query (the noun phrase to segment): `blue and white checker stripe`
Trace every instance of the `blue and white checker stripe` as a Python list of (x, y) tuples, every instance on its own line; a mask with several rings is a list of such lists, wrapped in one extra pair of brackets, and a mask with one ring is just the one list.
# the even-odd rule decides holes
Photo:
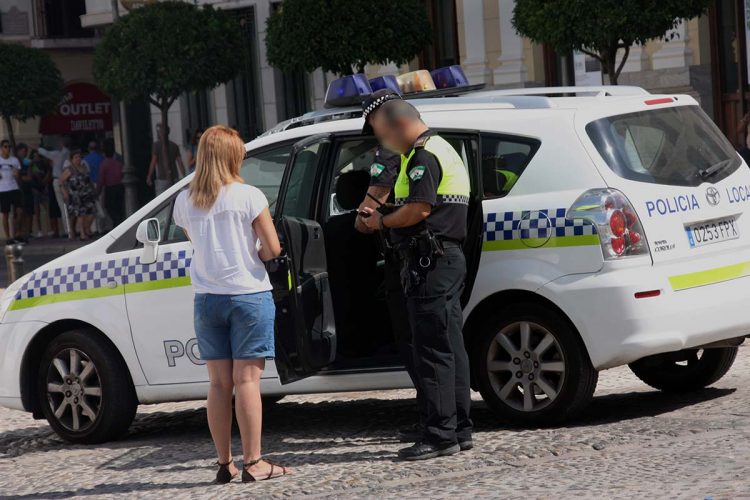
[(484, 233), (486, 241), (500, 241), (522, 239), (560, 237), (586, 236), (596, 234), (595, 226), (587, 222), (579, 219), (574, 220), (566, 219), (566, 209), (562, 208), (552, 209), (533, 210), (493, 213), (485, 214)]
[(166, 252), (159, 255), (159, 260), (152, 264), (140, 264), (137, 257), (122, 258), (99, 262), (68, 266), (35, 272), (31, 276), (15, 296), (16, 300), (39, 297), (55, 294), (100, 288), (106, 287), (108, 281), (117, 278), (122, 285), (169, 279), (188, 276), (191, 259), (186, 250), (175, 252)]

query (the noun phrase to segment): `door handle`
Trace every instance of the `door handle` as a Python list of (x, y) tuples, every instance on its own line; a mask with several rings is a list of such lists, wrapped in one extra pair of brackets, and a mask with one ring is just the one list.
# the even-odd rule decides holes
[(106, 287), (110, 289), (115, 289), (118, 285), (119, 284), (115, 281), (113, 280), (106, 282)]

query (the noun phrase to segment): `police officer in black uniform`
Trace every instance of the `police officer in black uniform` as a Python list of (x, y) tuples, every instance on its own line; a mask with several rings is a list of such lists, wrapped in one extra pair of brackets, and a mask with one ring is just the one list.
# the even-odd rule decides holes
[(399, 457), (408, 460), (419, 460), (452, 454), (472, 447), (470, 409), (469, 363), (463, 342), (460, 297), (465, 279), (466, 267), (461, 245), (465, 238), (469, 192), (469, 178), (461, 158), (449, 143), (430, 130), (422, 121), (418, 111), (410, 104), (391, 94), (375, 93), (364, 105), (364, 118), (384, 147), (401, 153), (399, 172), (394, 187), (397, 210), (385, 215), (379, 210), (363, 206), (363, 211), (369, 215), (361, 220), (370, 229), (388, 229), (400, 260), (400, 278), (405, 293), (413, 339), (413, 352), (416, 382), (424, 403), (420, 410), (424, 427), (423, 436), (413, 445), (399, 451)]
[[(424, 414), (423, 403), (414, 365), (413, 356), (412, 334), (406, 302), (400, 276), (400, 262), (387, 230), (379, 231), (381, 247), (384, 257), (384, 283), (386, 290), (386, 301), (399, 354), (410, 377), (417, 391), (416, 397), (420, 416)], [(385, 206), (393, 189), (400, 167), (400, 155), (382, 146), (378, 146), (370, 171), (370, 185), (365, 198), (357, 211), (362, 214), (365, 208), (375, 209)], [(399, 431), (398, 437), (401, 442), (415, 442), (422, 438), (423, 430), (423, 423), (419, 422), (410, 427)], [(373, 232), (364, 223), (361, 216), (356, 219), (355, 228), (362, 232)], [(367, 128), (363, 133), (372, 135), (372, 128)]]

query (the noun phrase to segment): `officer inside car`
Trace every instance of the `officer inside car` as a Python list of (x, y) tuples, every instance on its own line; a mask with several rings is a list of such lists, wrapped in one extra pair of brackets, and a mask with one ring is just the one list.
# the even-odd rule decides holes
[(421, 420), (424, 425), (421, 438), (412, 445), (399, 451), (399, 456), (406, 460), (420, 460), (455, 454), (473, 447), (471, 435), (469, 361), (463, 342), (461, 298), (467, 268), (461, 246), (467, 231), (466, 223), (470, 186), (466, 168), (461, 158), (450, 144), (425, 126), (417, 109), (393, 92), (377, 91), (362, 104), (366, 131), (370, 127), (381, 144), (387, 149), (400, 153), (400, 165), (394, 188), (397, 209), (391, 212), (367, 206), (362, 207), (361, 222), (371, 230), (388, 230), (391, 242), (399, 258), (401, 283), (405, 293), (409, 320), (413, 336), (413, 359), (416, 384), (419, 388)]

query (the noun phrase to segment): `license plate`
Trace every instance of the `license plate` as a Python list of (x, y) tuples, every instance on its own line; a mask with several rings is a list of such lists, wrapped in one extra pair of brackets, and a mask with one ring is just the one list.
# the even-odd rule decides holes
[(700, 247), (706, 245), (739, 238), (736, 216), (727, 217), (694, 223), (685, 226), (687, 237), (691, 248)]

